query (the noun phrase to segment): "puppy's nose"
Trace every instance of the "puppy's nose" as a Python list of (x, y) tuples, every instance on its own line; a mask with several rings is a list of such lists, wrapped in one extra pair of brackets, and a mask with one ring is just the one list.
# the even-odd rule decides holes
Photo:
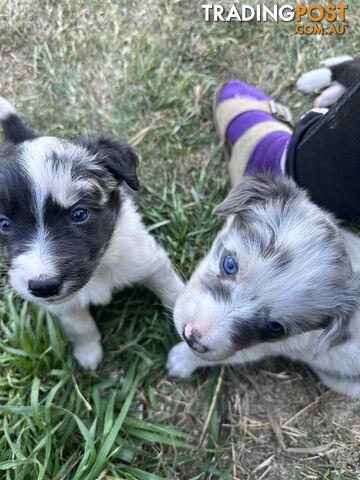
[(204, 353), (208, 350), (201, 342), (201, 335), (195, 330), (193, 330), (190, 324), (187, 324), (184, 329), (183, 334), (183, 336), (190, 348), (199, 353)]
[(42, 276), (29, 280), (28, 285), (29, 290), (34, 296), (39, 297), (45, 298), (57, 295), (60, 289), (61, 283), (58, 277)]

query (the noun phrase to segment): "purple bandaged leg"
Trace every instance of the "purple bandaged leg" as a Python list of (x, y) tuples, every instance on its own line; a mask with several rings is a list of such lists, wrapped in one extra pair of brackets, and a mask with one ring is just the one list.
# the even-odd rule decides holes
[[(251, 175), (261, 170), (266, 170), (271, 172), (284, 174), (284, 167), (281, 161), (287, 146), (292, 136), (290, 132), (282, 131), (279, 127), (279, 131), (273, 131), (262, 137), (260, 132), (260, 141), (254, 148), (250, 156), (247, 160), (247, 165), (245, 169), (245, 174)], [(261, 110), (252, 110), (241, 114), (231, 121), (226, 130), (226, 138), (232, 146), (244, 136), (251, 128), (264, 122), (272, 122), (281, 124), (281, 122), (272, 115)], [(231, 80), (224, 85), (221, 91), (219, 100), (221, 101), (238, 98), (243, 98), (262, 101), (272, 99), (268, 95), (255, 87), (247, 84), (238, 80)]]
[(281, 163), (282, 158), (292, 135), (287, 132), (275, 132), (269, 134), (261, 140), (255, 148), (247, 164), (245, 172), (246, 175), (252, 175), (260, 171), (268, 171), (275, 174), (278, 173), (284, 174), (284, 167)]
[(251, 127), (261, 122), (270, 121), (277, 121), (269, 114), (265, 112), (258, 110), (259, 111), (254, 110), (242, 114), (235, 118), (229, 125), (226, 132), (226, 138), (234, 145), (239, 138)]
[(270, 100), (271, 98), (264, 92), (253, 86), (239, 80), (234, 79), (227, 82), (222, 89), (220, 96), (220, 102), (226, 99), (235, 98), (241, 98), (245, 97), (260, 100)]

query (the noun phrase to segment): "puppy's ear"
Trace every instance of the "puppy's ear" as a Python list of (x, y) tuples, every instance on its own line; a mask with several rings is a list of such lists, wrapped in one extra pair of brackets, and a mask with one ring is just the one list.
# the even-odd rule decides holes
[(339, 299), (339, 306), (329, 323), (316, 342), (313, 353), (315, 358), (326, 352), (333, 347), (342, 343), (350, 338), (350, 333), (348, 327), (349, 322), (356, 308), (359, 308), (360, 298), (360, 274), (356, 273), (353, 273), (348, 282), (348, 287), (345, 291), (343, 297)]
[(121, 143), (105, 138), (100, 138), (96, 140), (87, 140), (84, 145), (92, 154), (96, 155), (98, 159), (111, 174), (112, 174), (119, 184), (124, 180), (132, 190), (139, 190), (139, 182), (136, 173), (136, 169), (138, 165), (138, 158), (134, 150), (130, 145)]
[(230, 215), (239, 214), (250, 207), (260, 204), (264, 204), (272, 200), (278, 198), (281, 202), (286, 202), (290, 199), (298, 195), (303, 194), (297, 187), (293, 181), (284, 177), (276, 177), (264, 174), (258, 174), (254, 176), (246, 176), (236, 185), (232, 189), (224, 201), (214, 208), (213, 213), (221, 215)]
[(315, 345), (313, 355), (315, 359), (322, 354), (325, 353), (333, 347), (342, 343), (349, 338), (349, 333), (347, 328), (349, 319), (345, 317), (336, 317), (331, 320), (329, 324), (322, 333), (318, 339)]

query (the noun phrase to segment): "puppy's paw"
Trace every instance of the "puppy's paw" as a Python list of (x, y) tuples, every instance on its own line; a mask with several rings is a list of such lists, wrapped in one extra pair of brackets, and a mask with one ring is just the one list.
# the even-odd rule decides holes
[(199, 360), (191, 351), (186, 343), (187, 342), (180, 342), (172, 348), (169, 352), (166, 366), (169, 373), (172, 376), (183, 378), (190, 376), (196, 369), (200, 365)]
[(340, 55), (342, 56), (332, 57), (328, 58), (320, 62), (320, 64), (326, 66), (324, 67), (329, 67), (348, 61), (355, 59), (350, 55)]
[(296, 83), (297, 89), (304, 93), (308, 93), (320, 90), (331, 85), (332, 81), (332, 77), (331, 70), (327, 68), (318, 69), (303, 73), (299, 78)]
[(95, 371), (103, 357), (103, 350), (100, 341), (95, 341), (86, 344), (76, 345), (73, 351), (74, 356), (80, 365), (85, 369)]
[(333, 104), (334, 103), (345, 93), (346, 89), (345, 87), (337, 83), (334, 83), (334, 84), (326, 89), (315, 99), (314, 103), (315, 107), (327, 107)]

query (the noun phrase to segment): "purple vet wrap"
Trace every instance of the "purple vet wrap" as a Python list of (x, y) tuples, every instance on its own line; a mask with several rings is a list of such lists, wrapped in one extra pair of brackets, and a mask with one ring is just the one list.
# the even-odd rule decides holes
[[(226, 139), (233, 145), (235, 145), (253, 127), (258, 126), (258, 130), (259, 140), (250, 153), (249, 158), (245, 159), (246, 163), (245, 174), (251, 175), (261, 170), (266, 170), (271, 172), (284, 174), (284, 167), (281, 161), (285, 150), (292, 136), (291, 131), (282, 131), (281, 126), (277, 132), (275, 124), (284, 125), (279, 120), (269, 113), (262, 111), (260, 107), (259, 110), (254, 109), (240, 114), (229, 123), (226, 132)], [(243, 99), (263, 101), (270, 101), (271, 97), (255, 87), (238, 80), (232, 80), (224, 84), (220, 94), (219, 101), (234, 99)], [(272, 130), (267, 135), (264, 124), (264, 134), (261, 133), (261, 123), (266, 122), (268, 128), (270, 122), (274, 123)]]

